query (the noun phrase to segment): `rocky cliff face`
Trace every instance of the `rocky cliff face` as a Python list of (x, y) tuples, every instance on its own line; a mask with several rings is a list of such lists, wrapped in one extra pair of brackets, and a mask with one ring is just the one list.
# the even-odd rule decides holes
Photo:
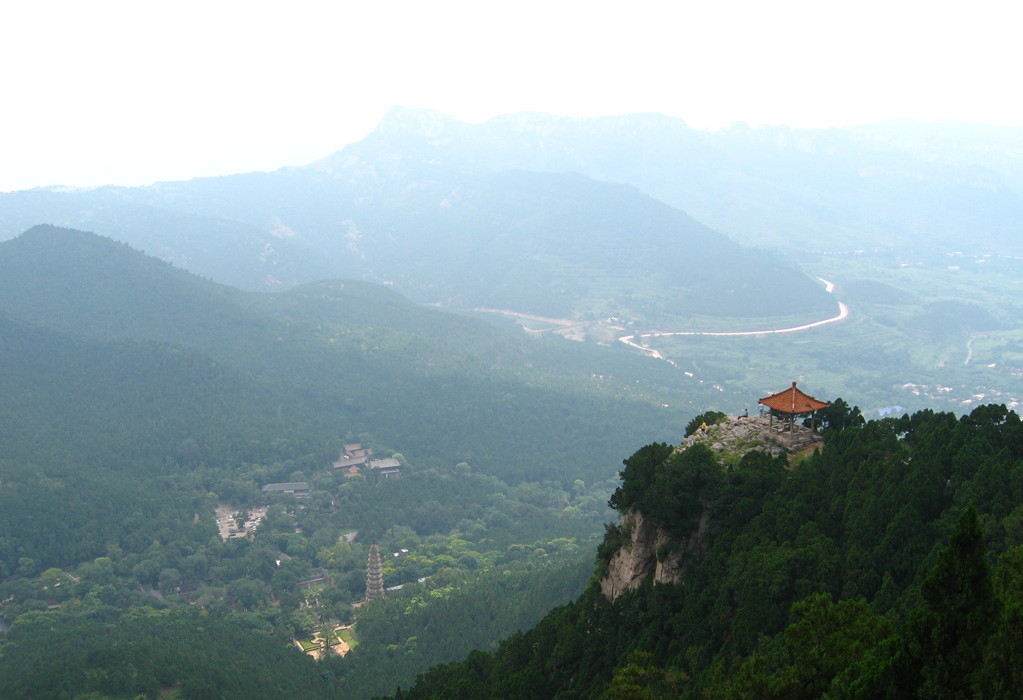
[(695, 532), (690, 536), (681, 540), (675, 539), (663, 530), (656, 528), (638, 511), (632, 510), (623, 517), (622, 528), (631, 535), (629, 542), (618, 549), (610, 560), (607, 571), (600, 582), (601, 591), (609, 601), (613, 601), (624, 592), (638, 588), (645, 580), (651, 577), (655, 583), (681, 584), (689, 563), (702, 557), (708, 544), (709, 510), (705, 508), (698, 520)]
[[(704, 556), (710, 545), (710, 506), (704, 502), (702, 511), (692, 524), (692, 535), (679, 539), (656, 527), (638, 510), (632, 509), (623, 516), (621, 530), (628, 535), (628, 540), (612, 555), (600, 584), (604, 596), (611, 602), (624, 592), (637, 589), (647, 578), (656, 583), (681, 584), (690, 565)], [(822, 436), (808, 428), (772, 420), (767, 414), (730, 419), (704, 428), (685, 439), (676, 449), (685, 450), (700, 442), (714, 452), (723, 470), (751, 451), (760, 451), (771, 455), (786, 454), (808, 454), (822, 445)]]

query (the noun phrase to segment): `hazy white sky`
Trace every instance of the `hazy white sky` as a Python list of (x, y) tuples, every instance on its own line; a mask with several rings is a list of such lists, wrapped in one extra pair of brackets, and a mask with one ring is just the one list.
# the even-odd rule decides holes
[(898, 118), (969, 120), (1023, 126), (1018, 74), (1023, 58), (1012, 2), (987, 0), (959, 1), (701, 0), (693, 2), (519, 0), (499, 3), (476, 0), (288, 2), (216, 0), (49, 1), (9, 2), (0, 12), (0, 191), (46, 185), (146, 184), (156, 181), (269, 169), (312, 162), (368, 134), (391, 105), (436, 109), (473, 122), (509, 112), (538, 111), (585, 116), (654, 111), (684, 118), (692, 127), (717, 128), (733, 123), (835, 126)]

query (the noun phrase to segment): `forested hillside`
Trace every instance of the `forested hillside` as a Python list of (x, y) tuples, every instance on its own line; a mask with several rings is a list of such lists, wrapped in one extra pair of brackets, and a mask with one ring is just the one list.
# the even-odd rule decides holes
[(400, 697), (640, 698), (645, 697), (833, 697), (1016, 697), (1021, 681), (1018, 661), (1023, 650), (1018, 631), (1023, 601), (1023, 505), (1023, 424), (1015, 413), (991, 404), (962, 417), (929, 411), (827, 431), (825, 449), (787, 463), (757, 452), (748, 453), (736, 467), (723, 469), (716, 454), (701, 443), (680, 452), (665, 444), (648, 445), (625, 462), (621, 485), (612, 500), (624, 517), (641, 511), (681, 542), (692, 537), (702, 516), (700, 543), (690, 552), (682, 585), (646, 584), (609, 602), (597, 585), (611, 556), (629, 541), (630, 532), (611, 525), (598, 552), (596, 575), (581, 598), (550, 613), (535, 629), (508, 638), (494, 653), (473, 652), (466, 661), (433, 670)]
[[(248, 382), (247, 391), (269, 392), (262, 401), (249, 401), (243, 412), (270, 413), (320, 441), (319, 451), (364, 433), (426, 466), (468, 461), (484, 471), (514, 480), (586, 478), (596, 460), (627, 449), (628, 429), (662, 435), (690, 406), (673, 405), (680, 386), (691, 385), (693, 399), (712, 390), (623, 350), (566, 343), (558, 338), (530, 339), (477, 321), (424, 309), (381, 287), (357, 282), (327, 282), (273, 295), (248, 293), (212, 284), (92, 234), (42, 227), (0, 246), (0, 312), (22, 323), (38, 325), (91, 341), (136, 343), (117, 346), (117, 351), (203, 355), (213, 372)], [(81, 382), (103, 383), (90, 364), (62, 362), (63, 372), (81, 371)], [(39, 362), (56, 362), (37, 350), (11, 347)], [(171, 375), (140, 374), (139, 386)], [(55, 401), (58, 394), (44, 393), (30, 397), (34, 401)], [(189, 391), (203, 391), (202, 382)]]
[[(412, 683), (416, 674), (533, 624), (549, 607), (574, 597), (585, 583), (588, 556), (605, 517), (615, 463), (636, 440), (675, 434), (688, 409), (682, 388), (693, 384), (692, 398), (713, 393), (672, 368), (619, 348), (522, 335), (517, 328), (422, 308), (378, 284), (343, 280), (318, 282), (275, 294), (244, 292), (201, 279), (95, 234), (43, 226), (0, 244), (0, 582), (0, 697), (99, 694), (116, 697), (168, 693), (203, 698), (212, 684), (249, 697), (280, 697), (280, 685), (362, 698)], [(332, 465), (351, 442), (399, 465), (400, 478), (385, 479), (369, 468), (355, 474)], [(339, 625), (351, 642), (349, 654), (316, 663), (295, 648), (323, 635), (336, 639)], [(389, 596), (365, 603), (367, 557), (373, 543), (385, 554), (382, 573)], [(264, 485), (304, 483), (308, 493), (263, 492)], [(165, 642), (147, 671), (138, 666), (160, 638)], [(270, 682), (250, 668), (281, 668), (281, 679)]]
[[(1023, 402), (1023, 307), (1018, 300), (1019, 133), (900, 124), (815, 132), (738, 127), (711, 135), (656, 115), (578, 121), (524, 114), (470, 126), (437, 114), (396, 110), (368, 138), (308, 167), (131, 188), (41, 189), (0, 195), (0, 697), (207, 697), (215, 686), (244, 697), (387, 695), (400, 686), (415, 696), (736, 697), (1011, 696), (1023, 644), (1017, 639), (1023, 555), (1020, 406)], [(674, 449), (694, 415), (736, 415), (795, 379), (823, 397), (854, 396), (871, 422), (836, 414), (819, 455), (720, 457), (704, 447)], [(654, 528), (663, 538), (652, 550), (683, 585), (600, 586), (637, 533)], [(368, 598), (369, 553), (379, 553), (385, 596)]]

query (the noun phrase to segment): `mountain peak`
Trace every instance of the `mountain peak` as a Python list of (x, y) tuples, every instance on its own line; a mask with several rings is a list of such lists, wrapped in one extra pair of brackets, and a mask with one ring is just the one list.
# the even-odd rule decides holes
[(48, 224), (39, 224), (28, 229), (18, 236), (3, 243), (0, 252), (0, 264), (12, 265), (15, 260), (21, 260), (27, 265), (45, 265), (58, 260), (70, 260), (100, 256), (116, 255), (116, 251), (129, 251), (138, 255), (124, 244), (105, 236), (90, 232)]
[(377, 133), (386, 134), (407, 133), (432, 139), (439, 138), (449, 135), (450, 131), (462, 123), (451, 116), (439, 111), (422, 109), (412, 109), (399, 106), (391, 107), (381, 120), (376, 130)]
[[(111, 239), (94, 233), (48, 225), (33, 226), (18, 237), (0, 244), (0, 311), (17, 318), (50, 324), (65, 332), (79, 332), (87, 335), (125, 337), (138, 330), (177, 326), (183, 309), (207, 309), (213, 296), (223, 296), (227, 289)], [(150, 338), (165, 339), (174, 335), (153, 334)]]

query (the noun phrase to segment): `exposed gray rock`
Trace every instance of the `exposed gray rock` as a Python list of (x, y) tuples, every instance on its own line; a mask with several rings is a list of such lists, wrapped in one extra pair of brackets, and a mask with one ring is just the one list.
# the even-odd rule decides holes
[(652, 576), (654, 583), (667, 584), (682, 583), (688, 563), (702, 556), (706, 551), (709, 520), (709, 509), (705, 509), (696, 524), (696, 530), (691, 536), (678, 540), (663, 530), (654, 527), (639, 511), (633, 510), (624, 516), (622, 527), (631, 534), (629, 543), (623, 546), (612, 556), (606, 573), (600, 582), (602, 593), (611, 602), (624, 592), (636, 589), (646, 580)]
[[(682, 584), (688, 565), (704, 555), (709, 545), (710, 508), (705, 505), (691, 536), (680, 539), (673, 538), (665, 531), (654, 527), (639, 511), (631, 510), (622, 519), (622, 529), (629, 533), (629, 542), (620, 547), (611, 557), (607, 570), (600, 582), (601, 591), (610, 602), (625, 592), (637, 589), (648, 579), (661, 584)], [(787, 425), (764, 416), (757, 415), (713, 425), (684, 439), (678, 449), (683, 450), (699, 442), (705, 443), (722, 458), (729, 454), (734, 457), (755, 450), (775, 455), (809, 449), (822, 442), (821, 435), (799, 425)]]

